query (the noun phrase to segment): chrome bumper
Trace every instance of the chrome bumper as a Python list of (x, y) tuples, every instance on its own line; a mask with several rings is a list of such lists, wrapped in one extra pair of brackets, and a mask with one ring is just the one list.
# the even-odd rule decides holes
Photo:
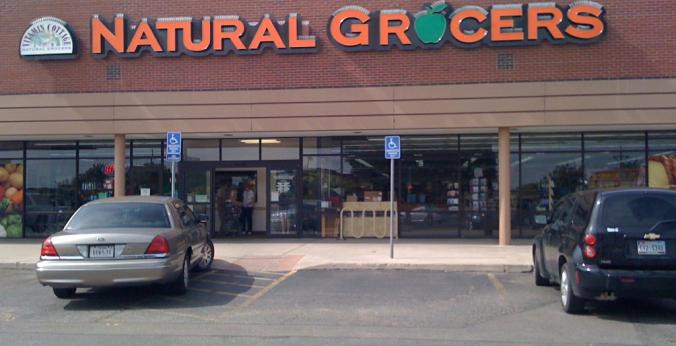
[(176, 279), (180, 274), (182, 267), (182, 259), (168, 258), (166, 259), (111, 260), (92, 261), (88, 260), (43, 260), (37, 263), (36, 268), (37, 279), (43, 285), (58, 288), (86, 288), (142, 285), (156, 283), (167, 283)]

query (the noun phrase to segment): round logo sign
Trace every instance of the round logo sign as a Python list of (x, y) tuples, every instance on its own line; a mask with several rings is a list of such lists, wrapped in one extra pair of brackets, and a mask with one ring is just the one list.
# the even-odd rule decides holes
[(76, 57), (76, 43), (73, 35), (66, 22), (58, 18), (52, 17), (43, 17), (33, 21), (25, 32), (22, 38), (20, 48), (20, 54), (23, 58), (32, 59), (40, 59), (44, 60), (51, 59), (64, 59)]

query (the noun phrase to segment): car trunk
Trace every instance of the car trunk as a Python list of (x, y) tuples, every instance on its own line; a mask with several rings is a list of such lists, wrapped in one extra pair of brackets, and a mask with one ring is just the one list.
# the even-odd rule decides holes
[(602, 267), (617, 269), (662, 270), (676, 270), (676, 221), (667, 221), (659, 223), (651, 228), (618, 227), (608, 228), (608, 232), (600, 235), (598, 241), (599, 262)]
[(61, 258), (76, 257), (82, 257), (92, 259), (118, 259), (144, 255), (153, 238), (157, 235), (169, 230), (138, 228), (116, 228), (112, 229), (97, 229), (79, 230), (76, 232), (67, 231), (60, 233), (52, 238), (52, 242)]

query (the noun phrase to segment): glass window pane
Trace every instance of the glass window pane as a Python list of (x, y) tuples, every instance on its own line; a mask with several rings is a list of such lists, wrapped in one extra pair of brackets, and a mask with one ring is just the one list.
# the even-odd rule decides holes
[(219, 140), (183, 140), (183, 157), (185, 161), (219, 161), (219, 150), (220, 152), (219, 145), (220, 147)]
[(341, 143), (340, 138), (336, 137), (328, 137), (316, 138), (303, 138), (303, 155), (315, 155), (336, 154), (340, 154), (341, 150)]
[(191, 169), (186, 172), (186, 199), (188, 203), (210, 203), (212, 194), (211, 189), (211, 169)]
[(601, 134), (585, 133), (584, 138), (585, 152), (593, 151), (622, 151), (626, 150), (637, 151), (645, 151), (645, 135), (642, 131), (637, 133), (605, 133)]
[(524, 237), (532, 237), (543, 228), (535, 221), (544, 217), (553, 210), (554, 205), (564, 196), (582, 189), (584, 178), (582, 170), (582, 153), (522, 153), (521, 159), (522, 183), (520, 191), (520, 199), (517, 206), (519, 219)]
[(585, 172), (587, 187), (588, 189), (645, 186), (645, 156), (644, 152), (585, 152)]
[(113, 195), (114, 163), (113, 159), (80, 159), (79, 168), (79, 176), (80, 192), (78, 198), (78, 206), (94, 200), (111, 197)]
[(38, 237), (42, 238), (55, 233), (61, 231), (73, 213), (73, 211), (62, 212), (56, 211), (49, 212), (27, 212), (25, 215), (25, 237)]
[(162, 169), (163, 169), (160, 158), (154, 159), (134, 159), (134, 166), (127, 171), (126, 194), (132, 196), (141, 194), (141, 189), (148, 188), (151, 195), (160, 195), (160, 177)]
[(77, 204), (75, 196), (76, 167), (75, 160), (28, 160), (26, 163), (26, 207), (28, 211), (73, 211)]
[(299, 159), (299, 138), (281, 138), (279, 139), (261, 139), (262, 147), (262, 160), (295, 160)]
[(24, 185), (23, 176), (24, 168), (21, 160), (0, 160), (0, 238), (18, 238), (22, 237), (22, 214), (24, 199)]
[(75, 142), (27, 142), (27, 158), (75, 158), (76, 154), (76, 147)]
[(497, 237), (498, 219), (498, 211), (497, 140), (497, 136), (462, 135), (460, 139), (460, 175), (461, 207), (464, 212), (461, 222), (462, 236), (470, 238)]
[(577, 152), (581, 151), (582, 147), (582, 139), (581, 134), (554, 134), (548, 133), (546, 134), (522, 134), (521, 139), (521, 147), (523, 152), (559, 152), (563, 151), (570, 152), (570, 151)]
[(659, 188), (667, 188), (676, 189), (676, 133), (667, 133), (660, 132), (649, 134), (649, 143), (650, 151), (648, 165), (649, 174), (648, 178), (650, 187)]
[(346, 156), (358, 156), (363, 155), (378, 156), (382, 156), (384, 161), (384, 137), (349, 137), (343, 139), (343, 154)]
[(305, 236), (320, 236), (326, 238), (338, 236), (338, 232), (339, 212), (342, 207), (342, 198), (344, 189), (341, 186), (342, 179), (340, 174), (341, 168), (341, 159), (337, 156), (306, 156), (303, 161), (303, 220), (302, 224), (303, 230)]
[(164, 155), (163, 140), (133, 140), (133, 153), (134, 157), (161, 157)]
[[(80, 141), (79, 144), (79, 158), (114, 158), (114, 141), (102, 141), (96, 142), (84, 141)], [(127, 142), (126, 149), (126, 157), (129, 158), (129, 142)]]
[(402, 236), (445, 237), (458, 236), (461, 200), (460, 192), (461, 182), (458, 167), (458, 136), (443, 136), (411, 137), (402, 137), (402, 147), (404, 156), (401, 162), (401, 177), (399, 210)]
[(255, 161), (259, 160), (259, 149), (260, 141), (257, 139), (224, 139), (222, 142), (222, 161)]
[(14, 158), (23, 158), (23, 142), (0, 142), (0, 158), (5, 158), (9, 159)]

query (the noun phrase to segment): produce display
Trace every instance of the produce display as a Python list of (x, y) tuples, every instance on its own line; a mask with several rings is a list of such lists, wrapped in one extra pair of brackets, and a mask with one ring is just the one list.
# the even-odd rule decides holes
[(24, 195), (24, 167), (20, 164), (8, 163), (0, 166), (0, 238), (21, 238), (22, 234), (22, 214)]

